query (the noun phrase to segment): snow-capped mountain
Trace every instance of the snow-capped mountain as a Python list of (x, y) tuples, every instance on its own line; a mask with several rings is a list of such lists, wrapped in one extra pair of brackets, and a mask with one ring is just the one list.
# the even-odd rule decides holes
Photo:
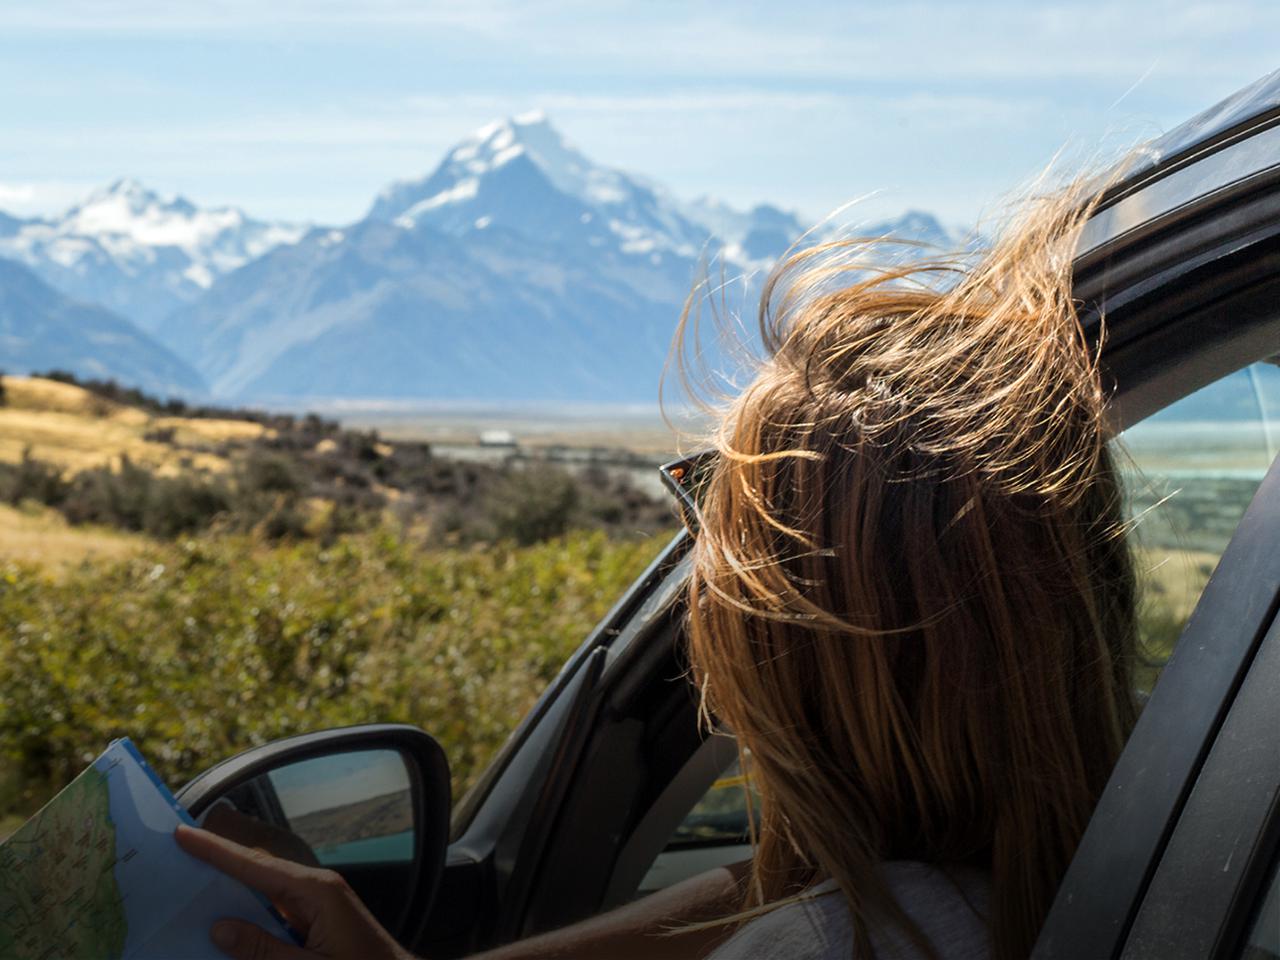
[[(486, 125), (451, 150), (430, 177), (393, 184), (378, 197), (368, 215), (371, 219), (403, 221), (405, 225), (428, 223), (448, 233), (458, 234), (497, 225), (529, 230), (531, 205), (544, 200), (542, 228), (562, 236), (577, 234), (602, 240), (611, 233), (626, 253), (668, 252), (695, 257), (707, 236), (705, 228), (687, 219), (676, 201), (657, 186), (623, 172), (596, 165), (566, 142), (540, 111)], [(518, 195), (512, 187), (524, 187), (537, 180), (545, 196)], [(544, 204), (552, 193), (557, 202)]]
[[(718, 305), (750, 316), (762, 277), (807, 227), (796, 214), (765, 204), (743, 211), (707, 198), (686, 204), (643, 177), (597, 164), (565, 140), (542, 114), (529, 114), (487, 125), (455, 146), (427, 176), (395, 183), (378, 195), (364, 220), (336, 230), (257, 222), (234, 208), (202, 209), (179, 197), (164, 198), (133, 181), (118, 181), (57, 218), (24, 220), (0, 214), (0, 256), (22, 261), (65, 295), (105, 305), (140, 325), (198, 370), (215, 395), (236, 400), (301, 401), (305, 398), (398, 398), (572, 402), (653, 401), (682, 305), (696, 281), (716, 275)], [(824, 224), (804, 241), (826, 239), (843, 229), (867, 236), (891, 235), (948, 246), (955, 240), (928, 214), (914, 212), (884, 224)]]
[[(489, 124), (461, 142), (427, 176), (394, 184), (379, 194), (364, 221), (340, 230), (315, 230), (294, 245), (280, 247), (216, 282), (198, 301), (177, 311), (166, 324), (167, 342), (196, 365), (218, 395), (272, 400), (303, 397), (429, 398), (474, 400), (653, 401), (682, 304), (712, 257), (721, 257), (730, 275), (740, 277), (729, 304), (751, 314), (751, 295), (768, 266), (804, 231), (797, 216), (767, 205), (742, 212), (708, 200), (684, 205), (661, 188), (639, 177), (595, 164), (561, 137), (543, 115), (533, 114)], [(868, 227), (869, 235), (899, 234), (929, 240), (946, 234), (931, 216), (912, 214), (898, 222)]]
[(175, 307), (198, 298), (217, 278), (280, 245), (296, 242), (306, 230), (301, 226), (255, 221), (234, 207), (200, 209), (181, 196), (163, 197), (131, 179), (121, 179), (95, 192), (59, 217), (24, 220), (0, 216), (0, 255), (26, 264), (55, 288), (79, 300), (99, 303), (155, 332)]

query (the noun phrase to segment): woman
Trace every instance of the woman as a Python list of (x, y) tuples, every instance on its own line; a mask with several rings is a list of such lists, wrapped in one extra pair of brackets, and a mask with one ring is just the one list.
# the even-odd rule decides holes
[[(577, 927), (503, 948), (492, 957), (626, 956), (998, 958), (1026, 956), (1136, 714), (1129, 682), (1134, 643), (1134, 574), (1124, 534), (1120, 486), (1105, 439), (1104, 394), (1094, 354), (1082, 336), (1070, 295), (1070, 256), (1092, 202), (1080, 186), (1030, 206), (983, 257), (886, 266), (847, 257), (848, 251), (882, 255), (884, 245), (830, 247), (793, 257), (770, 282), (762, 312), (766, 357), (749, 385), (722, 411), (714, 459), (701, 486), (686, 627), (691, 671), (707, 713), (736, 733), (761, 802), (754, 855), (743, 881), (723, 870)], [(215, 837), (188, 830), (183, 846), (272, 895), (308, 934), (307, 950), (280, 945), (260, 954), (244, 927), (230, 955), (248, 957), (403, 956), (340, 884), (321, 872), (250, 854)]]

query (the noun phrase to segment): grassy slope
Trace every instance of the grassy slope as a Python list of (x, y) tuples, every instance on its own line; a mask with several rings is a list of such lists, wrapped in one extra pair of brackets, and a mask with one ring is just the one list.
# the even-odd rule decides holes
[(172, 474), (188, 468), (220, 472), (228, 468), (227, 459), (210, 450), (179, 450), (173, 445), (146, 439), (156, 430), (172, 430), (178, 446), (212, 446), (221, 441), (251, 439), (264, 433), (263, 425), (243, 421), (151, 416), (143, 411), (103, 399), (77, 386), (39, 378), (4, 376), (5, 402), (0, 408), (0, 461), (17, 462), (28, 449), (35, 458), (60, 465), (73, 472), (116, 462), (123, 454), (138, 463)]
[(8, 561), (41, 566), (52, 574), (59, 575), (84, 562), (115, 561), (135, 554), (150, 541), (142, 536), (108, 528), (92, 526), (70, 526), (62, 516), (51, 508), (29, 505), (16, 509), (0, 503), (0, 564)]

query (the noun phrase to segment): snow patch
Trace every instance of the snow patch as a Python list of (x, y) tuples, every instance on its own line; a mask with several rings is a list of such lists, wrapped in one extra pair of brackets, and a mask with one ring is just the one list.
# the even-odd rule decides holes
[(492, 168), (497, 168), (502, 166), (514, 159), (525, 154), (525, 148), (521, 145), (513, 145), (495, 154), (492, 163)]
[(113, 291), (122, 284), (141, 285), (143, 299), (175, 294), (186, 299), (209, 287), (217, 277), (281, 245), (296, 243), (306, 232), (307, 226), (256, 222), (234, 207), (201, 209), (180, 196), (162, 196), (133, 179), (122, 179), (95, 191), (60, 217), (24, 223), (17, 233), (0, 241), (0, 256), (11, 256), (35, 268), (55, 266), (68, 270), (90, 282), (88, 289), (72, 285), (69, 292), (83, 299), (101, 299), (103, 287)]
[(211, 287), (215, 278), (213, 273), (206, 265), (193, 263), (181, 274), (197, 285), (205, 289)]
[(472, 199), (478, 194), (480, 181), (473, 177), (458, 182), (452, 187), (422, 201), (410, 208), (401, 219), (413, 222), (424, 212), (443, 206), (462, 202)]
[(507, 127), (500, 130), (492, 139), (489, 144), (492, 149), (499, 152), (509, 149), (515, 143), (515, 134), (513, 130)]

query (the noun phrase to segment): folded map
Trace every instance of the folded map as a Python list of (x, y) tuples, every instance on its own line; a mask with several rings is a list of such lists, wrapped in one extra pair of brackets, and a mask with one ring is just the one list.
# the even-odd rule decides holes
[(194, 822), (127, 739), (114, 741), (99, 758), (0, 846), (0, 957), (30, 960), (162, 960), (223, 958), (209, 940), (210, 926), (219, 918), (235, 917), (251, 920), (289, 942), (289, 930), (260, 895), (182, 851), (173, 837), (177, 824)]

